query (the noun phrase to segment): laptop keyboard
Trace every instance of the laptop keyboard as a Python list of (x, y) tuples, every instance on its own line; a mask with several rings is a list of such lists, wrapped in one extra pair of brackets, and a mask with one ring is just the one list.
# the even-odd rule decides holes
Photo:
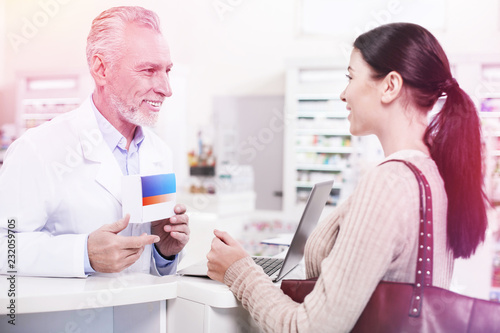
[(265, 273), (269, 276), (271, 276), (282, 267), (284, 259), (282, 258), (257, 257), (252, 257), (255, 263), (262, 267)]

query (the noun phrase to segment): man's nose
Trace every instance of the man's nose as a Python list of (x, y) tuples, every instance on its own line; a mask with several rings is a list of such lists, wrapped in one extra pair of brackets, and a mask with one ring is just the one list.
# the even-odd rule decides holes
[(158, 75), (154, 84), (154, 91), (157, 93), (162, 95), (166, 97), (170, 97), (172, 95), (172, 91), (170, 83), (169, 74), (167, 73), (163, 73), (165, 74)]

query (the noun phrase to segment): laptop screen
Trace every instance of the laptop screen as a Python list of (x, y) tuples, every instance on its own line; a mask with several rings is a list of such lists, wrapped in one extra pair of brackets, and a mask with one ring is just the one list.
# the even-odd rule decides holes
[(315, 184), (310, 194), (298, 226), (289, 248), (282, 267), (278, 276), (274, 281), (279, 281), (299, 263), (303, 256), (306, 242), (309, 236), (315, 228), (327, 201), (333, 185), (333, 180), (331, 180)]

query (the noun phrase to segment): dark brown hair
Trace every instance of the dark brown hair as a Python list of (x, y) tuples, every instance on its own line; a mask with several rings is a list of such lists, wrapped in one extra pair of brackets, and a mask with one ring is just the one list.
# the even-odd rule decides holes
[(392, 71), (396, 71), (402, 76), (405, 87), (411, 101), (422, 110), (430, 110), (441, 96), (447, 96), (442, 109), (432, 120), (426, 131), (424, 139), (444, 181), (448, 199), (447, 220), (447, 233), (448, 245), (452, 249), (455, 258), (467, 258), (472, 255), (479, 244), (484, 241), (487, 224), (486, 208), (487, 202), (483, 189), (482, 154), (480, 121), (472, 100), (460, 87), (452, 76), (448, 59), (437, 39), (427, 30), (419, 25), (407, 23), (393, 23), (378, 27), (359, 36), (354, 43), (354, 47), (360, 51), (365, 61), (372, 67), (376, 78), (382, 78)]

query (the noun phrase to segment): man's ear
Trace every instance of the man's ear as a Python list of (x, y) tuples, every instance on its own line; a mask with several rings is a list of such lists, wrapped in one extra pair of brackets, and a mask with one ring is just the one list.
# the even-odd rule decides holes
[(102, 55), (97, 54), (93, 55), (93, 56), (91, 60), (90, 69), (91, 74), (94, 79), (96, 86), (101, 86), (105, 85), (107, 81), (108, 67), (107, 63), (103, 59)]
[(400, 93), (402, 89), (403, 84), (403, 80), (400, 74), (396, 71), (392, 71), (386, 75), (386, 76), (383, 80), (382, 88), (383, 88), (381, 99), (382, 103), (390, 103), (396, 99)]

